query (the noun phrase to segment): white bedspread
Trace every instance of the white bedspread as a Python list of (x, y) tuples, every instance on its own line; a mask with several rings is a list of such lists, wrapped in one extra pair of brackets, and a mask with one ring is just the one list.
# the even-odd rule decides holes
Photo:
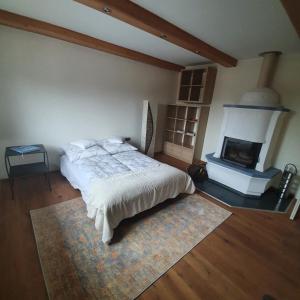
[(191, 179), (186, 173), (165, 164), (159, 164), (159, 165), (141, 170), (136, 172), (132, 171), (128, 173), (118, 175), (94, 181), (87, 202), (88, 216), (95, 219), (95, 227), (102, 233), (102, 242), (109, 242), (113, 236), (113, 231), (122, 220), (135, 215), (141, 212), (151, 208), (167, 199), (175, 197), (182, 193), (192, 193), (196, 190)]
[(128, 152), (117, 153), (119, 154), (114, 154), (113, 157), (114, 158), (120, 162), (128, 168), (133, 171), (137, 171), (150, 167), (152, 167), (160, 165), (161, 163), (155, 160), (150, 157), (143, 154), (137, 151), (126, 151)]
[(82, 159), (72, 164), (65, 155), (61, 159), (61, 170), (63, 175), (67, 177), (73, 187), (80, 189), (88, 211), (88, 217), (95, 218), (95, 227), (100, 231), (102, 242), (109, 242), (113, 236), (113, 231), (123, 219), (129, 218), (162, 202), (170, 198), (174, 198), (182, 193), (193, 193), (195, 189), (193, 182), (188, 174), (175, 168), (157, 161), (136, 151), (130, 151), (111, 155), (105, 155)]

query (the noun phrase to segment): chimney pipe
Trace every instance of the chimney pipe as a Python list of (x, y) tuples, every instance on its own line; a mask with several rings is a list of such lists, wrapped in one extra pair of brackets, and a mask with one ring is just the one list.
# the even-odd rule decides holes
[(274, 51), (266, 52), (260, 54), (260, 56), (263, 56), (263, 60), (259, 77), (257, 84), (257, 88), (251, 91), (244, 93), (241, 98), (240, 103), (242, 105), (252, 106), (273, 107), (280, 107), (280, 98), (279, 94), (270, 87), (273, 77), (279, 56), (282, 52)]
[(271, 51), (269, 52), (264, 52), (259, 55), (263, 57), (263, 59), (262, 66), (257, 84), (257, 88), (259, 88), (270, 87), (274, 74), (275, 69), (277, 64), (279, 55), (281, 55), (281, 52), (277, 51)]

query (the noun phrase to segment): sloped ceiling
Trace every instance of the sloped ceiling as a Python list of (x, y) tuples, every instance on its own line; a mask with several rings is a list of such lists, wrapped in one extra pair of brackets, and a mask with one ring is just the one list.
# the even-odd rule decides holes
[[(146, 0), (134, 0), (135, 3), (147, 9), (213, 46), (238, 59), (242, 59), (255, 57), (261, 52), (272, 50), (282, 51), (283, 53), (300, 52), (300, 41), (286, 13), (279, 0), (169, 0), (152, 1)], [(189, 65), (203, 63), (206, 59), (116, 19), (85, 6), (70, 0), (0, 0), (0, 8), (15, 13), (54, 24), (82, 33), (165, 60), (182, 65)]]

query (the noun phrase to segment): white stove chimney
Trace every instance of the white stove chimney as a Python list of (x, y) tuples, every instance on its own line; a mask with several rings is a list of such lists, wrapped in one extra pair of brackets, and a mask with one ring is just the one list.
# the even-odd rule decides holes
[(279, 55), (282, 53), (274, 50), (270, 52), (265, 52), (260, 54), (260, 56), (263, 56), (263, 61), (256, 89), (245, 93), (242, 97), (239, 104), (248, 106), (249, 105), (253, 106), (272, 107), (281, 107), (280, 102), (280, 97), (277, 92), (270, 88), (277, 63)]

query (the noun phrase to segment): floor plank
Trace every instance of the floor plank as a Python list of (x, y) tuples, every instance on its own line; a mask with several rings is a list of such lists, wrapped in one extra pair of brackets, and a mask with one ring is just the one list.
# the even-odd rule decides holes
[[(239, 300), (262, 299), (263, 295), (268, 294), (278, 300), (300, 300), (300, 224), (299, 218), (295, 221), (290, 221), (287, 214), (282, 214), (241, 209), (230, 208), (201, 193), (205, 198), (233, 212), (232, 216), (207, 237), (139, 297), (144, 300), (155, 299), (191, 299), (214, 300), (218, 299)], [(35, 177), (17, 180), (15, 200), (12, 200), (7, 179), (0, 181), (0, 236), (1, 240), (0, 255), (0, 269), (2, 274), (0, 284), (0, 299), (48, 299), (39, 261), (30, 218), (28, 210), (44, 207), (80, 196), (79, 192), (73, 189), (64, 177), (57, 172), (52, 172), (51, 177), (53, 191), (49, 193), (44, 178)], [(187, 165), (182, 162), (160, 154), (157, 158), (162, 161), (173, 165), (185, 171)]]

